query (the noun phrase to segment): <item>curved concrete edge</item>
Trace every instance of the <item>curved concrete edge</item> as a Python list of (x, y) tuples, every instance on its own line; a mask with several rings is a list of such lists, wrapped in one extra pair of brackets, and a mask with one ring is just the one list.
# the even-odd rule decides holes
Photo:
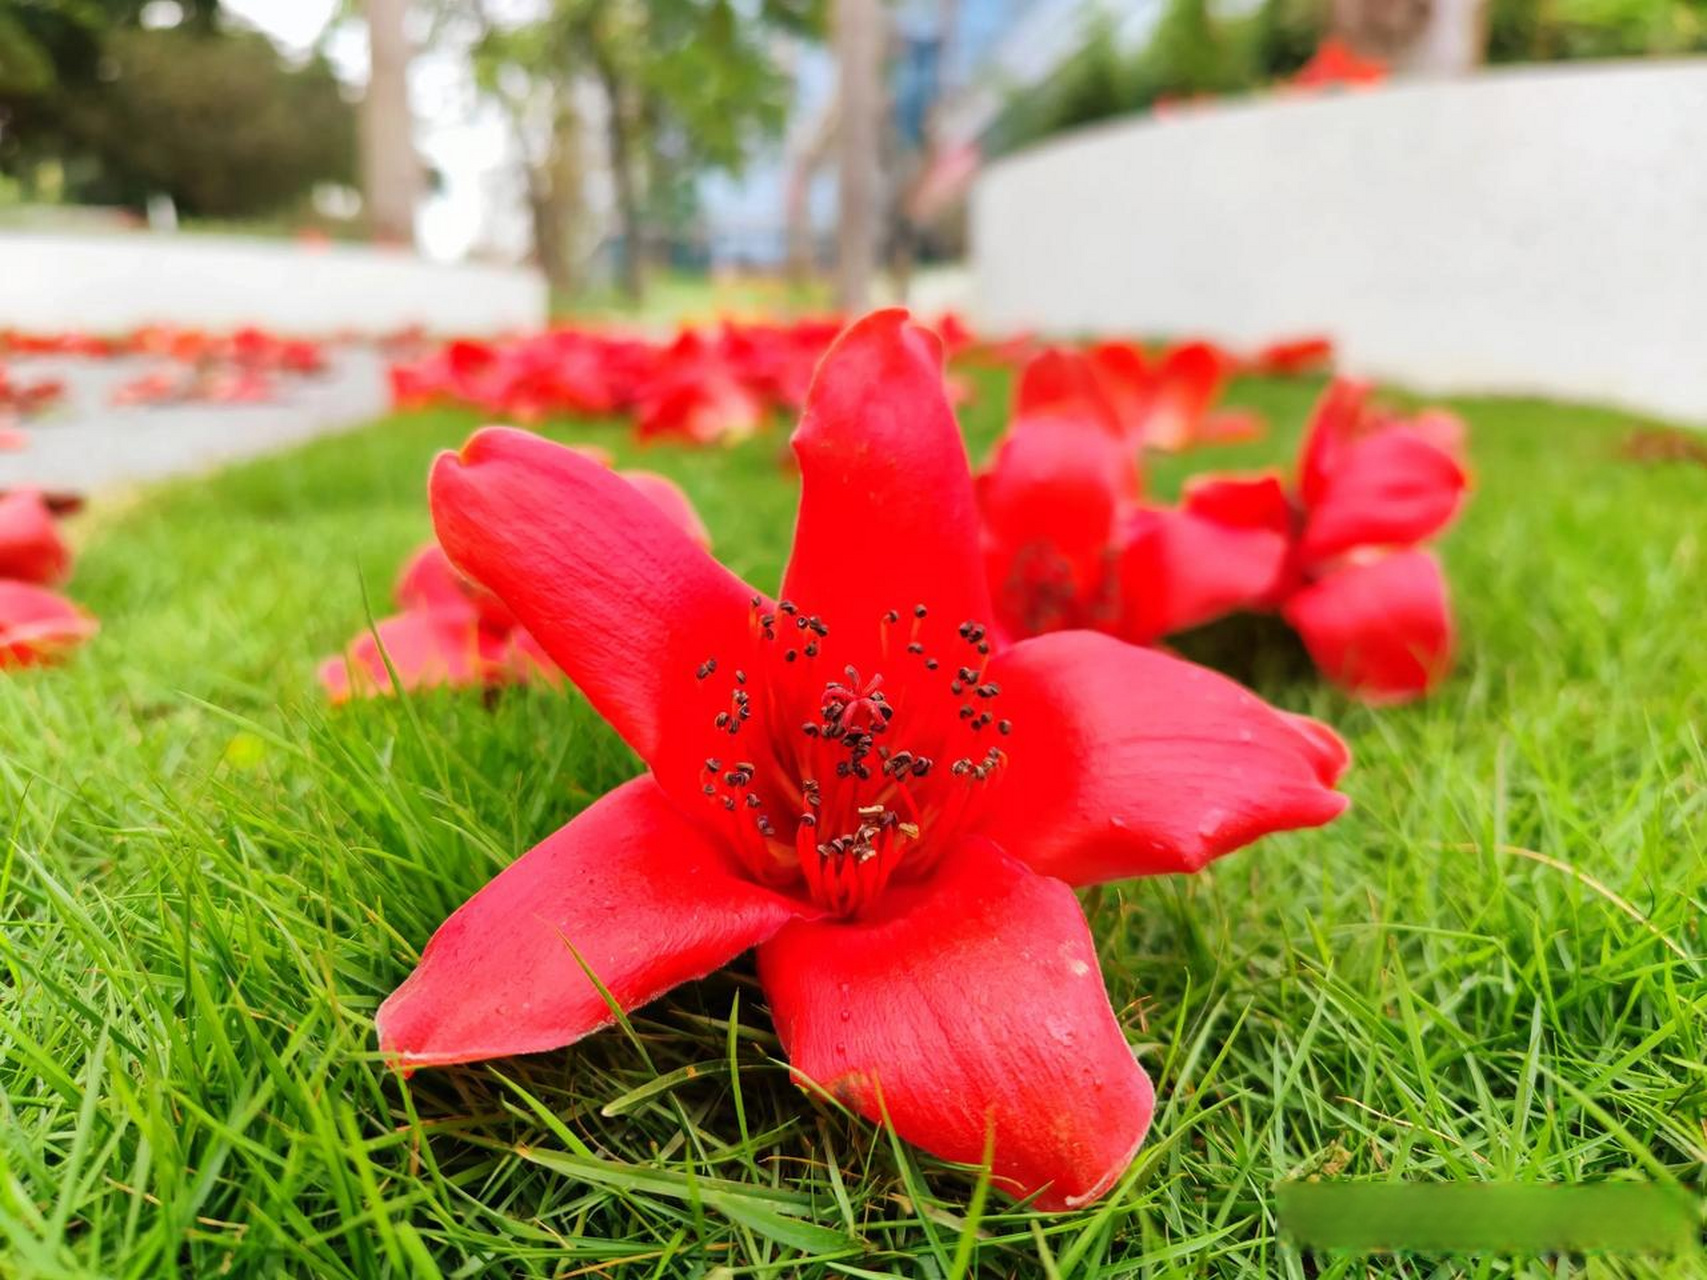
[(1452, 82), (1413, 83), (1324, 97), (1267, 96), (1213, 105), (1176, 117), (1118, 122), (1065, 137), (991, 166), (973, 195), (974, 294), (983, 324), (1058, 332), (1191, 333), (1243, 347), (1302, 332), (1333, 335), (1346, 369), (1436, 393), (1533, 394), (1596, 401), (1707, 424), (1707, 78), (1707, 60), (1515, 69)]
[(418, 325), (437, 332), (477, 335), (541, 326), (546, 319), (548, 298), (544, 279), (535, 271), (480, 264), (436, 264), (402, 251), (189, 234), (70, 234), (0, 233), (0, 326), (46, 331), (76, 329), (103, 334), (155, 323), (215, 328), (260, 325), (280, 332), (324, 335), (347, 331), (378, 335)]

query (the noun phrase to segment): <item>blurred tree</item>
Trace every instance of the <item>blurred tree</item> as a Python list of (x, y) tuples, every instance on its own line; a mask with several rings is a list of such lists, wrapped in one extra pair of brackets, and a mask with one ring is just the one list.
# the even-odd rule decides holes
[(584, 210), (581, 107), (576, 93), (585, 75), (584, 51), (572, 42), (572, 33), (564, 23), (543, 21), (512, 28), (497, 25), (477, 0), (473, 10), (480, 27), (471, 53), (476, 82), (483, 94), (503, 110), (519, 157), (536, 261), (553, 289), (560, 294), (572, 293), (579, 283), (577, 238)]
[(369, 233), (379, 242), (408, 246), (414, 245), (414, 214), (424, 186), (423, 168), (414, 146), (412, 120), (408, 98), (408, 73), (412, 50), (405, 26), (409, 0), (362, 0), (369, 38), (370, 74), (360, 111), (361, 177)]
[(538, 20), (509, 27), (495, 21), (476, 0), (481, 29), (474, 51), (480, 87), (505, 108), (525, 157), (536, 247), (541, 266), (562, 287), (573, 282), (564, 221), (582, 208), (580, 149), (589, 88), (598, 95), (619, 229), (619, 281), (630, 300), (640, 300), (648, 222), (680, 225), (692, 208), (692, 180), (706, 169), (739, 170), (757, 141), (781, 131), (790, 83), (771, 58), (768, 41), (776, 32), (811, 30), (820, 19), (822, 0), (756, 0), (737, 9), (734, 0), (551, 0)]
[(878, 249), (882, 130), (886, 107), (882, 87), (885, 35), (882, 0), (835, 0), (833, 33), (837, 70), (838, 225), (837, 230), (836, 303), (845, 312), (856, 313), (867, 308)]
[(287, 67), (269, 41), (255, 33), (222, 31), (214, 0), (188, 0), (178, 6), (180, 21), (168, 29), (144, 29), (141, 0), (0, 0), (0, 167), (34, 195), (40, 171), (60, 175), (66, 198), (139, 207), (155, 192), (170, 195), (186, 213), (223, 217), (246, 217), (272, 213), (300, 200), (316, 182), (348, 180), (353, 138), (350, 113), (328, 68), (318, 59), (301, 68)]
[(182, 28), (124, 31), (105, 41), (100, 86), (65, 106), (65, 127), (76, 149), (93, 164), (77, 188), (82, 199), (137, 206), (157, 191), (169, 195), (185, 214), (220, 218), (254, 217), (277, 212), (305, 198), (316, 183), (353, 180), (355, 143), (354, 118), (328, 65), (316, 58), (300, 68), (287, 67), (266, 37), (248, 31), (214, 35)]

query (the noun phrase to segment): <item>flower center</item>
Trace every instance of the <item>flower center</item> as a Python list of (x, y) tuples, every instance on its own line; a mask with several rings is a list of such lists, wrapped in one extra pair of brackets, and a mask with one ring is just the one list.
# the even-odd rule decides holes
[(719, 745), (704, 760), (701, 789), (729, 829), (732, 843), (753, 875), (770, 884), (796, 886), (831, 913), (852, 916), (876, 899), (892, 878), (910, 879), (927, 872), (974, 814), (1007, 760), (998, 743), (1013, 727), (997, 713), (1001, 689), (984, 676), (991, 648), (985, 627), (968, 621), (949, 633), (929, 625), (926, 606), (886, 613), (880, 621), (877, 671), (835, 664), (836, 643), (824, 621), (785, 601), (773, 607), (754, 597), (751, 655), (732, 672), (711, 656), (696, 669), (701, 682), (729, 679), (729, 700), (710, 721)]

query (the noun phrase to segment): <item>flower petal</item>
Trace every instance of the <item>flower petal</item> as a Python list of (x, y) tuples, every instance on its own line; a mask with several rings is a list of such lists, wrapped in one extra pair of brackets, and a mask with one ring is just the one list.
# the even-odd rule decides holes
[(585, 971), (590, 970), (623, 1010), (635, 1009), (685, 981), (703, 976), (770, 936), (801, 912), (800, 904), (738, 876), (720, 844), (679, 814), (649, 774), (617, 788), (508, 867), (444, 922), (426, 945), (417, 968), (385, 1001), (374, 1018), (381, 1048), (405, 1069), (472, 1061), (565, 1046), (615, 1021), (609, 1006)]
[(374, 628), (353, 638), (345, 653), (325, 660), (316, 673), (324, 690), (335, 705), (356, 697), (386, 696), (394, 691), (386, 656), (404, 690), (482, 685), (498, 678), (503, 654), (503, 641), (482, 631), (474, 608), (465, 602), (459, 606), (412, 610), (377, 621)]
[(1284, 534), (1270, 529), (1242, 527), (1210, 519), (1184, 508), (1140, 511), (1127, 524), (1118, 566), (1120, 613), (1118, 635), (1142, 645), (1208, 623), (1233, 612), (1261, 607), (1270, 600), (1284, 572), (1291, 544)]
[(1451, 666), (1454, 635), (1446, 585), (1437, 560), (1427, 551), (1407, 551), (1339, 568), (1288, 598), (1282, 614), (1299, 633), (1317, 666), (1331, 679), (1364, 701), (1380, 704), (1401, 702), (1426, 694), (1444, 678)]
[(417, 550), (403, 566), (394, 591), (395, 598), (405, 612), (446, 609), (460, 613), (472, 607), (476, 610), (483, 626), (496, 632), (506, 632), (515, 625), (515, 619), (508, 609), (495, 595), (474, 583), (457, 571), (437, 543), (430, 543)]
[(618, 474), (636, 489), (700, 547), (709, 550), (712, 536), (688, 496), (674, 481), (663, 475), (647, 470), (624, 470)]
[(496, 594), (599, 711), (669, 785), (691, 786), (698, 769), (695, 749), (704, 737), (685, 730), (709, 726), (716, 710), (708, 700), (729, 698), (694, 678), (707, 656), (745, 654), (749, 648), (752, 590), (723, 568), (631, 483), (574, 451), (522, 431), (488, 427), (476, 433), (459, 454), (442, 454), (432, 471), (431, 500), (438, 537), (454, 564)]
[(60, 536), (52, 512), (41, 494), (31, 489), (18, 489), (0, 496), (0, 578), (49, 586), (62, 580), (69, 569), (71, 557), (69, 549)]
[(1360, 546), (1407, 546), (1439, 532), (1455, 515), (1469, 481), (1460, 459), (1464, 426), (1453, 414), (1428, 410), (1409, 422), (1371, 409), (1367, 385), (1337, 378), (1325, 391), (1312, 416), (1302, 452), (1300, 485), (1307, 516), (1300, 549), (1306, 560), (1323, 561)]
[(31, 583), (0, 579), (0, 670), (44, 664), (59, 660), (70, 650), (93, 636), (99, 628), (96, 620), (69, 601), (51, 591)]
[(975, 838), (950, 851), (927, 879), (890, 888), (868, 917), (792, 923), (759, 949), (759, 969), (778, 1033), (795, 1071), (871, 1121), (890, 1123), (899, 1136), (949, 1160), (980, 1165), (989, 1146), (995, 1185), (1018, 1197), (1038, 1193), (1038, 1207), (1063, 1210), (1095, 1200), (1124, 1172), (1147, 1131), (1154, 1103), (1152, 1085), (1136, 1062), (1111, 1009), (1084, 916), (1072, 891), (1058, 881), (1036, 875), (988, 842)]
[(1309, 560), (1323, 560), (1360, 546), (1408, 546), (1434, 534), (1452, 521), (1468, 484), (1465, 472), (1453, 456), (1423, 435), (1405, 425), (1393, 425), (1347, 445), (1321, 483), (1317, 497), (1311, 505), (1301, 543), (1302, 554)]
[(850, 327), (832, 346), (817, 371), (793, 445), (802, 473), (802, 495), (792, 555), (784, 579), (783, 596), (823, 618), (861, 665), (877, 650), (880, 620), (887, 611), (925, 604), (931, 610), (921, 641), (950, 643), (954, 628), (964, 621), (990, 622), (991, 608), (980, 556), (978, 516), (964, 444), (944, 392), (940, 344), (934, 335), (908, 323), (904, 310), (875, 311)]
[(1277, 710), (1231, 680), (1178, 658), (1089, 632), (1064, 632), (1027, 641), (992, 659), (987, 676), (1001, 687), (1001, 711), (1014, 725), (1001, 744), (1009, 759), (979, 828), (1038, 871), (1079, 885), (1139, 875), (1198, 870), (1211, 860), (1272, 832), (1322, 825), (1342, 812), (1348, 800), (1331, 789), (1349, 760), (1344, 744), (1327, 728)]

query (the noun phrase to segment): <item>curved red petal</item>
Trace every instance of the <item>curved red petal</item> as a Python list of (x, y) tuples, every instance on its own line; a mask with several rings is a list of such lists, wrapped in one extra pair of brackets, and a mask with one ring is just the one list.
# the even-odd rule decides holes
[(989, 468), (978, 477), (978, 492), (985, 528), (989, 585), (998, 621), (1009, 635), (1022, 636), (1066, 626), (1090, 625), (1099, 612), (1108, 613), (1108, 576), (1119, 518), (1137, 493), (1137, 469), (1124, 442), (1094, 419), (1080, 415), (1034, 417), (1017, 421), (998, 446)]
[(1373, 703), (1397, 703), (1421, 696), (1436, 686), (1450, 670), (1455, 633), (1444, 579), (1437, 560), (1426, 551), (1407, 551), (1339, 568), (1288, 598), (1282, 614), (1299, 633), (1317, 666), (1331, 679), (1362, 700)]
[(1301, 552), (1307, 560), (1321, 561), (1358, 546), (1407, 546), (1439, 532), (1456, 514), (1468, 482), (1463, 468), (1451, 454), (1407, 425), (1392, 425), (1344, 445), (1317, 484), (1301, 540)]
[(1337, 376), (1327, 385), (1312, 411), (1300, 452), (1299, 478), (1301, 499), (1308, 506), (1313, 506), (1320, 500), (1328, 477), (1336, 465), (1345, 445), (1357, 437), (1367, 412), (1370, 389), (1366, 383)]
[(589, 700), (669, 785), (692, 785), (699, 768), (689, 727), (710, 724), (719, 695), (694, 677), (707, 654), (743, 654), (749, 645), (752, 590), (720, 565), (630, 482), (571, 450), (528, 433), (489, 427), (475, 434), (460, 453), (440, 455), (429, 486), (436, 531), (453, 563), (496, 594)]
[(1088, 348), (1086, 357), (1103, 396), (1111, 408), (1122, 434), (1131, 440), (1142, 431), (1142, 420), (1155, 391), (1154, 374), (1141, 346), (1135, 343), (1105, 342)]
[(1237, 611), (1260, 608), (1271, 602), (1284, 577), (1291, 545), (1285, 534), (1264, 527), (1243, 527), (1204, 517), (1191, 510), (1153, 510), (1137, 513), (1127, 525), (1118, 566), (1120, 613), (1117, 634), (1136, 643), (1146, 643), (1199, 626)]
[(618, 473), (633, 487), (645, 496), (662, 513), (700, 547), (709, 550), (712, 541), (709, 531), (686, 493), (672, 480), (660, 474), (646, 470), (625, 470)]
[(978, 515), (965, 447), (944, 393), (940, 344), (935, 336), (909, 323), (904, 310), (875, 311), (849, 328), (824, 355), (792, 442), (802, 474), (802, 495), (792, 554), (784, 577), (783, 596), (822, 617), (864, 661), (876, 655), (881, 617), (888, 611), (926, 604), (931, 614), (921, 638), (928, 645), (940, 638), (946, 646), (960, 622), (991, 620), (991, 608), (980, 556)]
[(446, 920), (427, 943), (416, 970), (382, 1004), (374, 1020), (382, 1049), (404, 1068), (449, 1064), (562, 1047), (615, 1022), (609, 1006), (585, 971), (591, 969), (621, 1009), (632, 1010), (684, 982), (703, 976), (770, 936), (802, 911), (799, 904), (738, 876), (721, 846), (679, 814), (649, 774), (618, 787), (507, 868)]
[(1203, 342), (1191, 342), (1172, 348), (1164, 354), (1153, 374), (1153, 392), (1145, 409), (1140, 438), (1144, 446), (1163, 451), (1177, 451), (1189, 447), (1201, 434), (1204, 416), (1219, 393), (1227, 371), (1226, 357), (1217, 347)]
[(387, 656), (403, 690), (483, 685), (498, 677), (503, 643), (483, 633), (473, 607), (465, 601), (459, 605), (413, 610), (377, 621), (374, 628), (353, 638), (344, 654), (327, 659), (318, 669), (318, 678), (329, 699), (339, 704), (353, 697), (383, 696), (394, 692)]
[(1261, 529), (1289, 535), (1293, 524), (1293, 508), (1281, 479), (1277, 475), (1266, 473), (1254, 475), (1201, 475), (1187, 481), (1180, 504), (1184, 510), (1235, 528)]
[(901, 1137), (947, 1160), (982, 1165), (988, 1144), (994, 1184), (1015, 1197), (1036, 1194), (1038, 1207), (1055, 1210), (1079, 1206), (1102, 1195), (1127, 1167), (1147, 1131), (1154, 1103), (1152, 1085), (1135, 1061), (1107, 999), (1092, 938), (1073, 892), (1058, 881), (1036, 875), (985, 840), (972, 839), (950, 852), (927, 880), (889, 888), (871, 917), (792, 923), (759, 949), (759, 970), (780, 1038), (795, 1071), (873, 1122), (888, 1122)]
[(40, 585), (50, 585), (62, 580), (70, 569), (71, 555), (59, 532), (51, 510), (41, 494), (35, 490), (17, 489), (0, 496), (0, 577)]
[(1174, 657), (1090, 632), (1064, 632), (1023, 642), (992, 660), (988, 677), (1000, 685), (1002, 709), (1014, 726), (1002, 743), (1009, 760), (979, 828), (1038, 871), (1080, 884), (1151, 874), (1191, 871), (1268, 833), (1325, 824), (1344, 810), (1348, 800), (1332, 789), (1349, 760), (1345, 747), (1329, 729), (1279, 711), (1223, 676)]
[(1070, 417), (1090, 420), (1111, 433), (1119, 434), (1120, 422), (1097, 367), (1086, 354), (1051, 347), (1035, 355), (1022, 369), (1016, 385), (1014, 408), (1015, 422), (1040, 417)]
[(34, 584), (13, 580), (0, 580), (0, 670), (46, 664), (58, 660), (99, 631), (96, 620), (74, 604), (53, 592)]

